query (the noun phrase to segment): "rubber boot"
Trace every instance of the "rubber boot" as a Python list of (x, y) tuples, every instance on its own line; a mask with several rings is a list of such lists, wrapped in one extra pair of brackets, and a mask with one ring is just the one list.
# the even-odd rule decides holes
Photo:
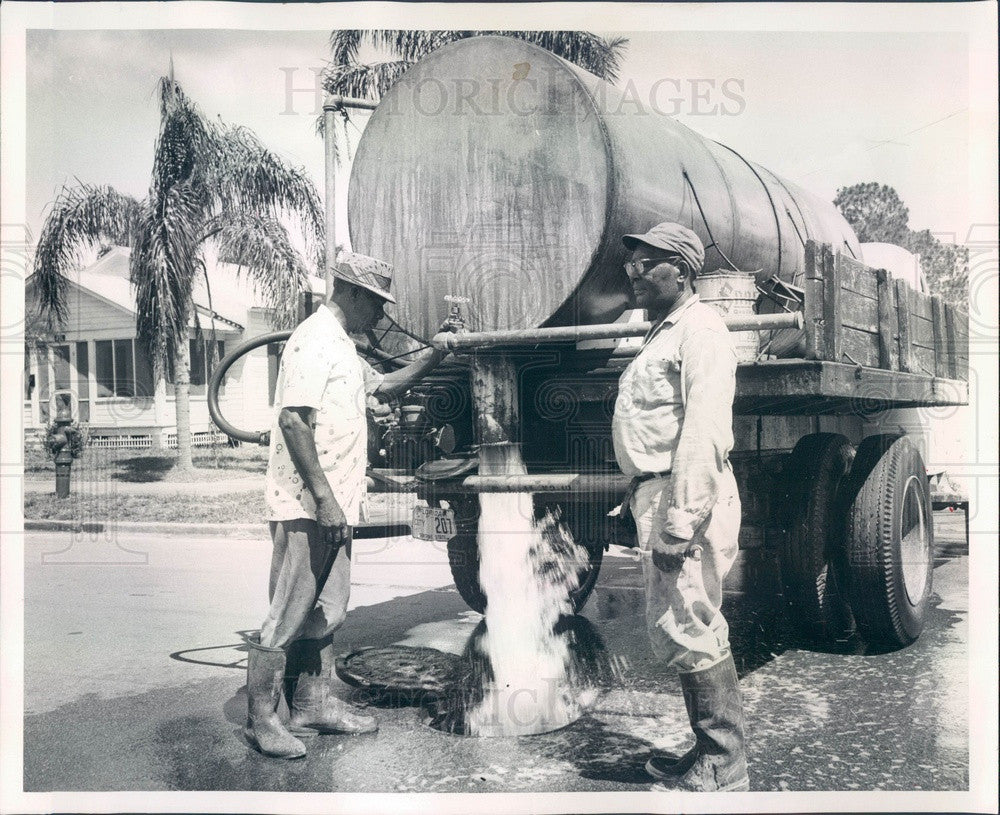
[(665, 756), (661, 755), (655, 756), (648, 761), (646, 767), (647, 772), (655, 778), (662, 780), (676, 779), (684, 775), (693, 765), (698, 755), (698, 748), (697, 744), (680, 756)]
[(278, 714), (286, 728), (294, 736), (307, 740), (318, 735), (315, 729), (307, 727), (300, 727), (292, 724), (291, 717), (294, 696), (300, 674), (322, 674), (318, 648), (311, 647), (312, 641), (297, 640), (290, 643), (286, 650), (286, 664), (283, 688), (284, 692), (279, 703)]
[(306, 749), (302, 742), (287, 731), (279, 719), (276, 711), (281, 693), (285, 671), (286, 655), (284, 649), (263, 647), (256, 638), (246, 640), (249, 647), (247, 679), (248, 713), (244, 734), (263, 754), (273, 757), (288, 759), (300, 758), (306, 755)]
[(375, 717), (362, 714), (347, 703), (338, 698), (333, 691), (331, 678), (302, 674), (299, 678), (293, 698), (291, 710), (290, 726), (294, 728), (308, 728), (323, 733), (356, 734), (377, 732), (378, 723)]
[(362, 714), (336, 695), (333, 679), (324, 675), (320, 654), (324, 640), (303, 639), (293, 642), (289, 649), (289, 676), (286, 681), (290, 712), (289, 729), (293, 733), (305, 735), (319, 733), (357, 734), (376, 732), (379, 725), (375, 717)]
[(692, 791), (749, 791), (749, 780), (745, 751), (744, 714), (735, 665), (730, 657), (704, 670), (679, 674), (690, 722), (696, 738), (695, 748), (674, 763), (655, 756), (647, 762), (646, 769), (650, 775), (662, 782), (664, 788)]

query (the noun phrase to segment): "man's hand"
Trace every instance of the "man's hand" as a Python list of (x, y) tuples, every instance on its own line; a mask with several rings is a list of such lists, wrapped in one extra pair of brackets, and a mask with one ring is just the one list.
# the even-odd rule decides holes
[(456, 320), (449, 316), (438, 328), (438, 333), (446, 332), (455, 333), (460, 333), (468, 330), (464, 322)]
[[(463, 333), (468, 330), (464, 323), (453, 319), (449, 317), (440, 325), (435, 335), (453, 333)], [(431, 344), (438, 352), (447, 352), (450, 350), (445, 342), (434, 343), (432, 338)]]
[(367, 399), (367, 406), (375, 423), (384, 428), (388, 428), (399, 424), (398, 410), (394, 409), (392, 405), (381, 401), (374, 396), (369, 396)]
[(701, 547), (692, 544), (692, 541), (675, 537), (664, 531), (660, 531), (659, 540), (654, 538), (651, 542), (651, 554), (654, 565), (663, 572), (678, 572), (683, 568), (685, 558), (690, 557), (700, 559)]
[(350, 541), (352, 532), (343, 511), (333, 494), (317, 501), (317, 523), (319, 527), (322, 541), (329, 546), (342, 546)]

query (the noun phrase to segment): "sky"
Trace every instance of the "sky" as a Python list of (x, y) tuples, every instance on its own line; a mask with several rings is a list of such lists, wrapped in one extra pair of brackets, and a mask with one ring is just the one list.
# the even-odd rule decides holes
[[(964, 33), (876, 32), (677, 31), (673, 32), (612, 32), (630, 40), (617, 86), (629, 90), (659, 115), (673, 115), (703, 135), (717, 139), (782, 176), (831, 201), (838, 187), (865, 180), (892, 185), (910, 209), (910, 228), (928, 228), (945, 239), (961, 241), (976, 217), (969, 210), (969, 47)], [(163, 30), (32, 30), (27, 37), (27, 220), (33, 236), (38, 236), (47, 207), (64, 183), (107, 184), (141, 198), (147, 189), (158, 119), (154, 89), (172, 59), (177, 80), (205, 113), (252, 128), (268, 146), (309, 171), (319, 187), (323, 178), (323, 142), (314, 134), (315, 74), (328, 60), (328, 31)], [(341, 168), (338, 192), (338, 241), (345, 237), (348, 162)], [(351, 154), (368, 115), (356, 111), (344, 153)]]

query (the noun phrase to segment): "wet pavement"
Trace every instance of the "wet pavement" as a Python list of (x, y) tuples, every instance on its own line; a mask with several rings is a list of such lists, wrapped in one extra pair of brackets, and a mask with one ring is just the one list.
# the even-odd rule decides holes
[[(246, 704), (243, 635), (264, 617), (269, 545), (261, 541), (166, 537), (114, 538), (31, 532), (26, 544), (24, 790), (245, 790), (375, 792), (515, 792), (648, 790), (642, 767), (653, 750), (686, 750), (690, 737), (676, 677), (654, 663), (645, 639), (637, 563), (626, 550), (608, 553), (597, 590), (577, 624), (582, 644), (596, 665), (601, 694), (590, 712), (560, 731), (530, 737), (475, 739), (431, 728), (420, 705), (390, 703), (343, 684), (343, 696), (372, 707), (381, 720), (379, 734), (312, 737), (307, 758), (293, 762), (270, 761), (248, 746), (241, 734)], [(753, 790), (963, 790), (968, 788), (968, 552), (961, 518), (937, 512), (938, 556), (928, 625), (916, 644), (884, 653), (856, 638), (824, 650), (797, 638), (773, 597), (728, 596), (726, 607), (746, 705), (751, 779)], [(462, 654), (482, 617), (468, 610), (454, 590), (442, 546), (405, 539), (356, 543), (351, 612), (337, 639), (339, 651), (398, 643)]]

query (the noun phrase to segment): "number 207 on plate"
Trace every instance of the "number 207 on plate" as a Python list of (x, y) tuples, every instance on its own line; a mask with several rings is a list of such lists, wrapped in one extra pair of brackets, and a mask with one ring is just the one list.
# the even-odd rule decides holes
[(449, 509), (421, 506), (415, 506), (413, 511), (412, 534), (414, 538), (432, 541), (449, 541), (456, 533), (454, 512)]

